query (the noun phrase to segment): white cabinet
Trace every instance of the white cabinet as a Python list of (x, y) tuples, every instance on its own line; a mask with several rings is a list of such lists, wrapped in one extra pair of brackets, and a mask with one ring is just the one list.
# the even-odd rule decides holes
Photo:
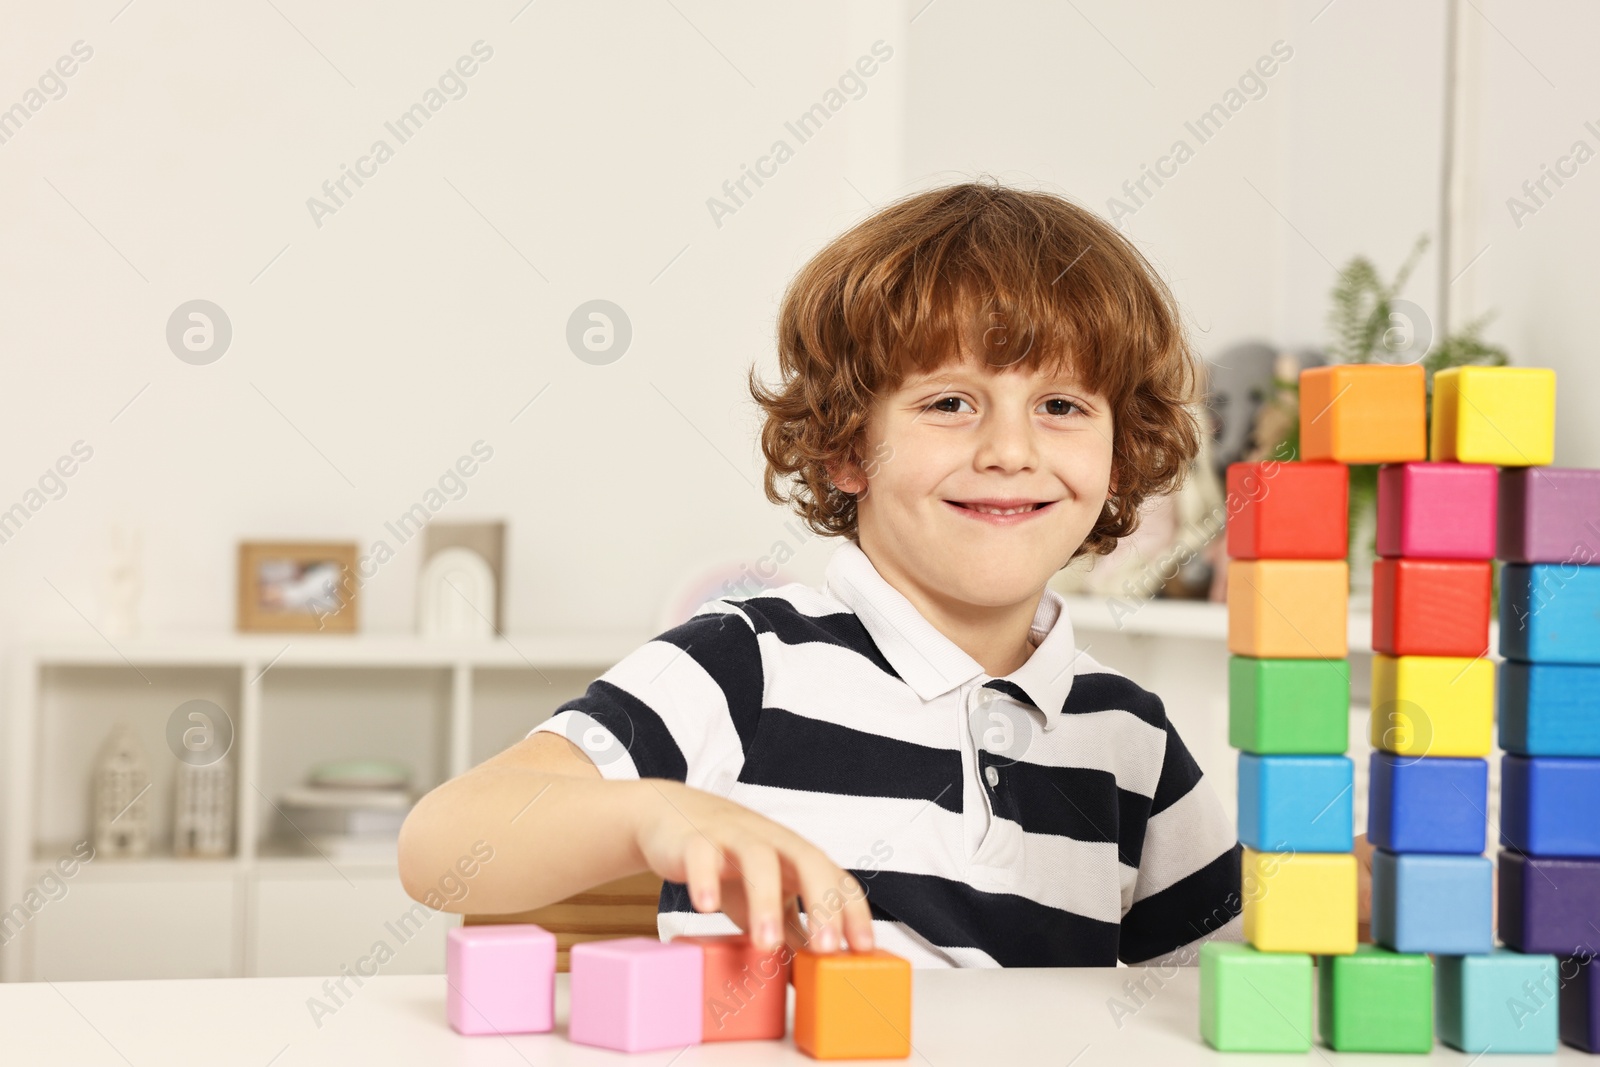
[[(299, 845), (275, 801), (320, 761), (356, 758), (396, 759), (411, 765), (419, 793), (481, 761), (522, 736), (648, 636), (628, 633), (517, 635), (481, 642), (429, 641), (411, 637), (236, 635), (34, 645), (18, 650), (11, 663), (0, 812), (0, 979), (21, 980), (341, 974), (341, 966), (355, 969), (383, 940), (394, 957), (381, 964), (381, 973), (442, 972), (445, 931), (460, 919), (423, 908), (404, 895), (393, 860), (330, 861)], [(177, 756), (168, 750), (168, 721), (179, 706), (199, 698), (214, 704), (233, 724), (236, 854), (224, 859), (186, 860), (172, 856), (170, 817)], [(96, 749), (118, 721), (130, 723), (150, 757), (154, 848), (147, 858), (88, 862), (57, 887), (52, 868), (89, 835), (90, 770)]]
[(407, 896), (393, 872), (369, 873), (346, 869), (343, 876), (331, 869), (324, 874), (310, 871), (260, 872), (252, 886), (251, 974), (262, 976), (411, 974), (443, 972), (447, 929), (460, 923), (459, 916), (431, 911)]
[(236, 933), (238, 885), (230, 869), (208, 877), (182, 873), (124, 870), (109, 878), (91, 866), (67, 882), (65, 895), (46, 904), (30, 923), (33, 979), (56, 981), (139, 978), (225, 978), (238, 973)]

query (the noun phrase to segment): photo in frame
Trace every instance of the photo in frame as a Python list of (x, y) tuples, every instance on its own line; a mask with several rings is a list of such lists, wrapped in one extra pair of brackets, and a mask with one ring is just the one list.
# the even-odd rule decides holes
[(353, 633), (357, 630), (356, 569), (358, 546), (353, 542), (242, 542), (239, 546), (237, 624), (239, 632), (297, 632)]

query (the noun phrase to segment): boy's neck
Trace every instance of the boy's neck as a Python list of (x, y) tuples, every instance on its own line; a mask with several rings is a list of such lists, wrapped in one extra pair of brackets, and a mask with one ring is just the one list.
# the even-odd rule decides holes
[(967, 653), (992, 677), (1004, 677), (1021, 667), (1035, 650), (1028, 637), (1044, 589), (1021, 602), (1000, 606), (976, 605), (955, 600), (917, 582), (912, 576), (896, 571), (888, 560), (879, 560), (864, 543), (862, 548), (882, 578), (906, 599), (940, 633)]

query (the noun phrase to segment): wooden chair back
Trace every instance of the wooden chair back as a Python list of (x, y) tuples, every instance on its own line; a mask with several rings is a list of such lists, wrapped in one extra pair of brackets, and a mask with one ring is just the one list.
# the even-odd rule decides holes
[(657, 913), (662, 880), (650, 871), (600, 885), (555, 903), (530, 911), (507, 915), (466, 915), (464, 925), (534, 923), (553, 933), (557, 939), (557, 971), (569, 971), (570, 948), (578, 942), (632, 936), (658, 936)]

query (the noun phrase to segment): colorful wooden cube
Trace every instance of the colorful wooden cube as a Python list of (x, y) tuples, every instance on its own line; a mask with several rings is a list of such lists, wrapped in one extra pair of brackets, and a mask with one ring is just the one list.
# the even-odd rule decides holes
[(1350, 695), (1348, 659), (1272, 659), (1232, 655), (1229, 665), (1229, 745), (1258, 754), (1343, 754), (1348, 748)]
[(793, 973), (795, 992), (794, 1045), (815, 1059), (900, 1058), (910, 1056), (912, 970), (909, 961), (879, 948), (868, 952), (845, 951), (820, 954), (803, 948), (794, 956)]
[(1328, 462), (1274, 462), (1234, 463), (1227, 470), (1227, 497), (1229, 513), (1226, 524), (1227, 552), (1234, 559), (1348, 559), (1348, 469), (1344, 464)]
[(1504, 657), (1529, 661), (1569, 663), (1600, 663), (1600, 614), (1594, 607), (1600, 600), (1600, 565), (1558, 564), (1507, 564), (1501, 570), (1500, 625), (1500, 652)]
[(1241, 876), (1244, 940), (1261, 951), (1324, 954), (1341, 954), (1355, 951), (1357, 940), (1357, 866), (1353, 853), (1326, 854), (1261, 852), (1247, 847), (1243, 851)]
[(1434, 559), (1487, 560), (1496, 556), (1498, 469), (1489, 465), (1423, 462), (1385, 465), (1378, 474), (1376, 549), (1379, 556)]
[(1434, 375), (1430, 458), (1436, 461), (1455, 461), (1511, 467), (1544, 466), (1553, 463), (1556, 379), (1554, 370), (1539, 368), (1466, 366), (1441, 370)]
[(1553, 1053), (1558, 1045), (1558, 981), (1556, 957), (1546, 954), (1525, 955), (1499, 946), (1487, 955), (1440, 955), (1436, 960), (1436, 1022), (1440, 1041), (1466, 1053)]
[(1596, 963), (1595, 949), (1591, 949), (1581, 954), (1562, 957), (1559, 964), (1560, 993), (1559, 998), (1560, 1035), (1563, 1042), (1590, 1053), (1600, 1052), (1600, 964)]
[(1441, 560), (1380, 557), (1373, 565), (1372, 642), (1373, 650), (1396, 656), (1408, 655), (1473, 657), (1488, 654), (1492, 573), (1492, 564), (1486, 560)]
[(1373, 846), (1393, 852), (1481, 855), (1486, 846), (1489, 766), (1485, 759), (1399, 756), (1377, 750), (1370, 755), (1367, 839)]
[(448, 931), (446, 944), (447, 992), (447, 1020), (452, 1028), (463, 1035), (540, 1033), (551, 1031), (554, 1017), (554, 979), (556, 964), (556, 936), (535, 924), (502, 924), (454, 927)]
[(1304, 461), (1331, 460), (1351, 464), (1375, 464), (1427, 460), (1425, 375), (1421, 365), (1342, 364), (1305, 369), (1300, 375), (1300, 456)]
[(1434, 1011), (1432, 960), (1425, 954), (1400, 954), (1375, 945), (1363, 944), (1351, 955), (1325, 957), (1318, 961), (1318, 1011), (1320, 1036), (1329, 1047), (1341, 1052), (1427, 1053), (1432, 1050)]
[(1311, 956), (1301, 953), (1267, 953), (1238, 942), (1210, 941), (1200, 949), (1200, 1009), (1202, 1038), (1218, 1051), (1263, 1052), (1306, 1052), (1311, 1048), (1313, 992), (1313, 972)]
[(1500, 475), (1497, 555), (1505, 561), (1524, 563), (1593, 563), (1600, 559), (1600, 469), (1544, 468), (1504, 469)]
[(1507, 660), (1499, 666), (1499, 740), (1501, 749), (1521, 755), (1548, 756), (1600, 757), (1600, 664), (1547, 664)]
[(629, 1053), (697, 1044), (702, 1041), (704, 951), (697, 945), (663, 942), (646, 936), (579, 942), (570, 951), (568, 1038), (575, 1042)]
[(675, 937), (671, 943), (698, 946), (704, 953), (703, 979), (704, 983), (702, 1041), (780, 1040), (787, 1030), (787, 990), (791, 966), (787, 947), (763, 952), (743, 934), (687, 935)]
[(1526, 757), (1508, 753), (1501, 758), (1501, 845), (1535, 856), (1600, 857), (1600, 758)]
[(1345, 659), (1347, 655), (1348, 562), (1313, 560), (1233, 560), (1228, 564), (1228, 650), (1237, 655), (1268, 658)]
[(1374, 942), (1399, 952), (1457, 954), (1488, 953), (1493, 945), (1493, 864), (1484, 856), (1396, 853), (1380, 849), (1374, 851), (1371, 876), (1371, 929)]
[(1372, 656), (1370, 739), (1372, 747), (1404, 756), (1443, 756), (1472, 757), (1489, 755), (1493, 741), (1494, 664), (1486, 658), (1404, 656), (1396, 657), (1378, 653)]
[(1246, 846), (1261, 852), (1329, 853), (1350, 851), (1353, 844), (1353, 763), (1346, 756), (1304, 755), (1256, 755), (1242, 751), (1238, 757), (1238, 810), (1239, 840)]
[(1600, 928), (1600, 860), (1589, 858), (1554, 858), (1527, 856), (1511, 849), (1501, 849), (1498, 858), (1498, 935), (1505, 944), (1524, 953), (1552, 953), (1563, 956), (1595, 952), (1600, 936), (1595, 931)]

